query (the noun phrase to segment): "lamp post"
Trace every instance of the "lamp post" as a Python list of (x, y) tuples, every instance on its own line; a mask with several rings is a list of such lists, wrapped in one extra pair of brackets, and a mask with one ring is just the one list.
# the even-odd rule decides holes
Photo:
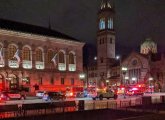
[[(128, 83), (129, 77), (128, 76), (125, 76), (125, 79)], [(130, 82), (129, 83), (130, 85)]]
[(122, 83), (121, 70), (121, 58), (118, 54), (116, 57), (116, 60), (119, 60), (119, 73), (120, 71), (119, 75), (120, 74), (119, 78), (120, 80), (120, 84), (122, 84)]
[[(83, 82), (83, 86), (85, 86), (85, 80), (84, 82), (85, 77), (85, 74), (84, 73), (80, 73), (79, 76), (80, 80), (84, 81)], [(87, 82), (87, 84), (88, 84), (88, 83)]]
[(153, 77), (149, 77), (148, 81), (149, 79), (149, 87), (151, 91), (151, 95), (152, 93), (152, 89), (151, 82), (153, 79)]
[(123, 78), (124, 78), (122, 82), (125, 86), (125, 76), (128, 69), (126, 68), (128, 67), (122, 67)]
[[(122, 67), (123, 79), (122, 84), (123, 82), (124, 87), (125, 87), (125, 79), (126, 81), (125, 76), (127, 71), (127, 67)], [(126, 89), (125, 91), (126, 88), (124, 88), (124, 94), (124, 98), (126, 98), (125, 93), (126, 95)]]
[(134, 82), (138, 79), (135, 77), (132, 78), (133, 83), (136, 83)]

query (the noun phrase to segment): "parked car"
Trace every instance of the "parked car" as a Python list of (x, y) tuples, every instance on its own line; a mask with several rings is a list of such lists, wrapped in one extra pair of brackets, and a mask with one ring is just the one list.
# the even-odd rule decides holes
[(43, 99), (46, 100), (62, 100), (66, 99), (66, 98), (65, 94), (64, 94), (60, 92), (48, 91), (50, 92), (46, 92), (43, 96)]
[(37, 91), (36, 93), (36, 97), (41, 98), (43, 98), (43, 94), (44, 95), (46, 91)]
[(3, 91), (1, 92), (0, 93), (0, 100), (4, 100), (7, 101), (5, 100), (19, 99), (24, 100), (26, 97), (25, 93), (16, 91)]

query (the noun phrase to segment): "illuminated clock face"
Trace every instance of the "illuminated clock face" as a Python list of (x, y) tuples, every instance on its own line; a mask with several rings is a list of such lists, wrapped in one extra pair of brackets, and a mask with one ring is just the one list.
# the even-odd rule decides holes
[(137, 65), (137, 60), (136, 59), (132, 61), (132, 65)]

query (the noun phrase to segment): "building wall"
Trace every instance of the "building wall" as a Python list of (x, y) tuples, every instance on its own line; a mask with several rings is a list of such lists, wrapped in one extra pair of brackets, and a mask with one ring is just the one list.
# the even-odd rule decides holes
[(150, 67), (149, 63), (148, 58), (146, 58), (135, 52), (132, 52), (122, 63), (122, 67), (127, 67), (128, 71), (127, 69), (126, 74), (125, 76), (129, 78), (128, 80), (130, 84), (135, 83), (144, 83), (146, 80), (147, 77), (148, 79)]
[[(3, 78), (0, 78), (0, 83), (2, 83), (3, 89), (9, 89), (10, 79), (17, 79), (19, 84), (17, 87), (22, 86), (20, 85), (26, 86), (30, 88), (30, 91), (34, 91), (34, 87), (32, 87), (36, 84), (40, 86), (40, 89), (52, 89), (56, 90), (64, 89), (68, 86), (82, 86), (82, 82), (79, 78), (79, 74), (83, 71), (82, 65), (83, 63), (82, 48), (84, 44), (84, 43), (71, 40), (67, 40), (65, 39), (46, 36), (32, 34), (6, 30), (2, 29), (0, 29), (0, 44), (2, 47), (2, 57), (4, 61), (4, 66), (0, 64), (0, 74)], [(58, 55), (55, 59), (57, 64), (55, 65), (51, 63), (46, 62), (47, 52), (50, 48), (52, 50), (54, 55), (59, 53), (61, 50), (64, 54), (64, 57), (66, 61), (65, 63), (66, 67), (66, 70), (60, 70), (59, 65), (60, 65)], [(9, 67), (9, 60), (8, 55), (9, 51), (8, 50), (8, 46), (12, 44), (15, 45), (19, 51), (19, 56), (21, 60), (19, 64), (18, 62), (17, 64), (18, 60), (14, 58), (10, 61), (12, 61), (16, 62), (14, 64), (18, 65), (20, 67), (16, 68), (13, 68)], [(22, 59), (23, 49), (24, 46), (28, 46), (31, 50), (31, 58), (33, 58), (29, 61), (32, 62), (32, 68), (23, 68), (23, 63), (25, 66), (25, 64)], [(37, 69), (36, 67), (36, 63), (37, 61), (35, 59), (37, 54), (36, 53), (36, 49), (39, 48), (43, 51), (42, 56), (43, 54), (43, 66), (41, 63), (41, 69)], [(72, 53), (70, 52), (74, 53), (74, 59), (75, 63), (73, 64), (69, 64), (69, 53)], [(64, 85), (61, 84), (61, 78), (64, 78)], [(71, 79), (74, 79), (74, 85), (71, 85)], [(69, 66), (74, 68), (74, 70), (70, 71)], [(25, 80), (23, 79), (26, 78)]]

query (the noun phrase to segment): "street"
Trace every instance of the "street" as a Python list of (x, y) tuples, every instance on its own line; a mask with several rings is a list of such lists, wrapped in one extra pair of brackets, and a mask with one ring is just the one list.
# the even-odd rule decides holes
[[(46, 101), (42, 99), (40, 99), (36, 97), (28, 97), (24, 100), (12, 100), (1, 102), (0, 105), (4, 105), (4, 104), (8, 105), (13, 104), (28, 104), (37, 103), (41, 103), (52, 102), (50, 101)], [(104, 98), (103, 101), (116, 101), (127, 100), (134, 99), (139, 97), (141, 96), (127, 96), (125, 99), (123, 95), (119, 95), (117, 100), (115, 100), (112, 98), (108, 100)], [(64, 101), (74, 101), (85, 100), (85, 102), (92, 102), (93, 101), (92, 98), (87, 97), (85, 98), (68, 98)], [(53, 102), (57, 102), (60, 100), (53, 100)], [(95, 101), (99, 101), (101, 100), (97, 100)]]

